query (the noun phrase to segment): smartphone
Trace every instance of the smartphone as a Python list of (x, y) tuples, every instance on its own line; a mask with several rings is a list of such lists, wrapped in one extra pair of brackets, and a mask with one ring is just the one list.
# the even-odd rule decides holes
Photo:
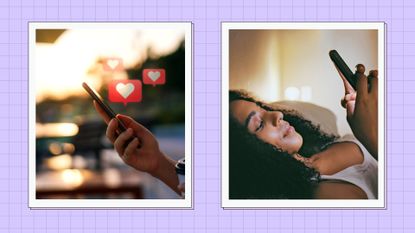
[(119, 134), (125, 131), (127, 128), (122, 121), (118, 120), (116, 117), (116, 113), (110, 108), (108, 104), (107, 105), (101, 96), (100, 96), (98, 92), (97, 92), (92, 88), (85, 82), (83, 82), (82, 85), (83, 87), (88, 93), (99, 105), (111, 119), (114, 118), (118, 121), (118, 126), (119, 130), (118, 134)]
[(357, 79), (356, 78), (354, 74), (336, 50), (331, 50), (329, 53), (329, 55), (331, 59), (334, 63), (335, 65), (341, 73), (355, 90), (356, 90)]

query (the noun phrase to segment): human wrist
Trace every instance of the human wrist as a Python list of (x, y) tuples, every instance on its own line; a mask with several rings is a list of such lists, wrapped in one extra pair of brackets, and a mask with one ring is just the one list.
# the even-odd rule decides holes
[(163, 182), (177, 193), (180, 194), (180, 192), (178, 189), (179, 181), (178, 176), (177, 176), (175, 167), (176, 161), (168, 157), (168, 156), (161, 152), (160, 161), (159, 159), (158, 165), (154, 171), (150, 172), (149, 172), (152, 176), (162, 181)]
[(370, 141), (370, 149), (369, 149), (371, 154), (377, 159), (378, 157), (378, 134), (377, 129), (372, 135), (370, 139), (371, 143)]
[(364, 146), (369, 152), (373, 157), (377, 159), (378, 155), (378, 136), (377, 131), (373, 130), (369, 132), (366, 132), (366, 134), (360, 134), (359, 133), (360, 137), (356, 137)]
[(172, 169), (174, 170), (175, 161), (171, 159), (162, 152), (160, 150), (160, 153), (158, 161), (156, 166), (150, 171), (148, 173), (153, 176), (157, 178), (160, 178), (166, 170), (167, 171)]

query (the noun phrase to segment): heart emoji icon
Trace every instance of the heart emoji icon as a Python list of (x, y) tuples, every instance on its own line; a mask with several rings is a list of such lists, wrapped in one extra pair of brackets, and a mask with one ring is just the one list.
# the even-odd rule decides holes
[(106, 71), (112, 72), (119, 71), (123, 71), (123, 60), (120, 58), (114, 57), (112, 58), (108, 58), (104, 59), (103, 64), (103, 69)]
[(116, 89), (121, 96), (125, 99), (127, 99), (134, 90), (134, 85), (131, 83), (126, 84), (122, 83), (118, 83), (116, 86)]
[(142, 98), (142, 85), (141, 80), (112, 80), (108, 85), (108, 96), (110, 101), (114, 103), (123, 103), (126, 107), (127, 103), (136, 102), (141, 102)]
[(147, 85), (154, 85), (152, 86), (160, 85), (164, 85), (166, 82), (166, 72), (165, 70), (160, 68), (156, 69), (157, 68), (154, 68), (150, 69), (143, 69), (142, 75), (143, 79), (143, 83)]
[(148, 72), (148, 75), (150, 79), (154, 82), (156, 82), (159, 77), (160, 77), (160, 72), (158, 71), (152, 71)]
[(109, 59), (107, 60), (107, 64), (113, 71), (119, 64), (119, 60), (115, 59)]

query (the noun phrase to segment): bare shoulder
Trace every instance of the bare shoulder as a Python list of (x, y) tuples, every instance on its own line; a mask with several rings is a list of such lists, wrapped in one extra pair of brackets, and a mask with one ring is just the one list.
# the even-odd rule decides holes
[(368, 198), (365, 192), (359, 187), (353, 184), (345, 182), (339, 181), (332, 180), (328, 181), (323, 181), (319, 183), (314, 194), (316, 199), (366, 199)]

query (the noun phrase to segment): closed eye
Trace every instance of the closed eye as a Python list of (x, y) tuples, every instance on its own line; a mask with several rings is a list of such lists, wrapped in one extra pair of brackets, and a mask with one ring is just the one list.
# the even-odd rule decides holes
[(257, 132), (261, 130), (264, 126), (264, 122), (265, 121), (261, 120), (259, 125), (255, 130), (255, 132)]

